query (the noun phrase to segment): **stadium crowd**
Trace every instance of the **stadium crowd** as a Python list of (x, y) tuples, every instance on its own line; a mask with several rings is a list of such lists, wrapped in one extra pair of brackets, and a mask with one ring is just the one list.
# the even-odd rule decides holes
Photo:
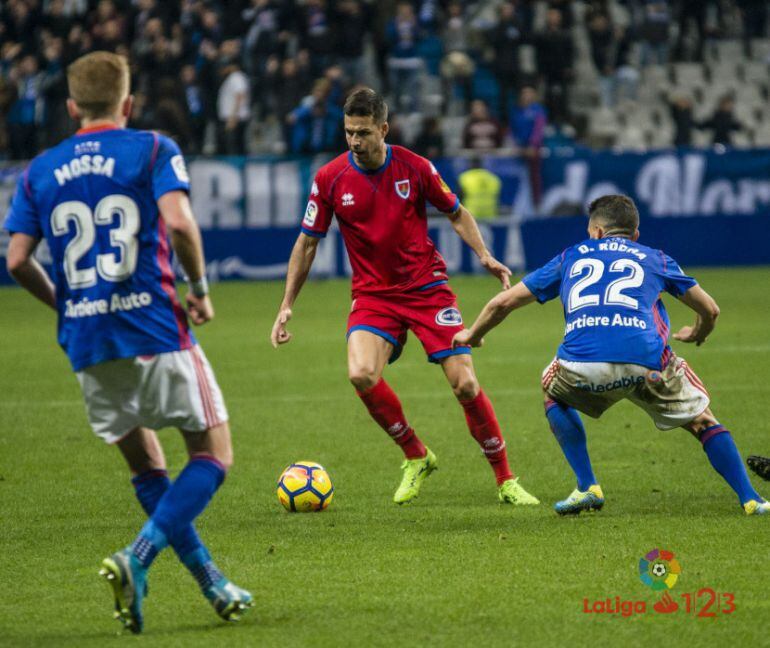
[[(764, 0), (535, 0), (461, 2), (457, 0), (125, 0), (7, 0), (0, 10), (0, 155), (10, 159), (27, 159), (73, 130), (64, 105), (67, 93), (65, 70), (68, 63), (89, 50), (108, 50), (126, 55), (130, 61), (136, 98), (132, 126), (167, 131), (187, 153), (240, 154), (259, 151), (301, 153), (335, 151), (343, 145), (340, 106), (349, 88), (361, 81), (382, 89), (390, 99), (393, 114), (391, 141), (410, 144), (423, 154), (442, 155), (448, 148), (441, 119), (460, 116), (466, 119), (459, 148), (487, 151), (513, 145), (527, 150), (541, 145), (546, 136), (557, 142), (585, 135), (573, 110), (577, 32), (590, 44), (590, 60), (595, 68), (597, 107), (610, 107), (625, 99), (634, 99), (643, 69), (676, 61), (703, 61), (706, 44), (727, 34), (741, 37), (748, 55), (753, 40), (767, 35), (768, 5)], [(731, 113), (731, 97), (723, 96), (711, 120), (695, 120), (684, 96), (672, 100), (671, 110), (676, 129), (671, 143), (689, 144), (693, 128), (714, 129), (715, 140), (730, 144), (730, 133), (742, 127)]]

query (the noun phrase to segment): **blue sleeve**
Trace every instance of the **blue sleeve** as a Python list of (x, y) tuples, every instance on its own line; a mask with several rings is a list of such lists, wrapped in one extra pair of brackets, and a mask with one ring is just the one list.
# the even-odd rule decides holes
[(22, 233), (27, 234), (37, 239), (41, 239), (43, 235), (38, 212), (33, 200), (29, 183), (29, 167), (18, 179), (15, 193), (11, 202), (10, 208), (4, 223), (4, 228), (12, 233)]
[(525, 276), (522, 281), (525, 285), (533, 294), (541, 304), (557, 297), (560, 291), (562, 279), (563, 252), (540, 268)]
[(665, 291), (674, 296), (678, 297), (697, 284), (697, 281), (684, 273), (676, 261), (662, 252), (660, 252), (662, 264), (662, 274)]
[(189, 193), (190, 181), (184, 159), (177, 144), (169, 138), (158, 134), (153, 134), (158, 144), (154, 144), (154, 152), (151, 167), (153, 194), (156, 201), (163, 195), (171, 191), (181, 190)]

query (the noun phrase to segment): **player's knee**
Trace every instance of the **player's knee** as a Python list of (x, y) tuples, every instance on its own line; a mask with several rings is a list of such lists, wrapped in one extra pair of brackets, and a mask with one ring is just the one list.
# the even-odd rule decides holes
[(480, 387), (477, 380), (473, 374), (468, 373), (461, 376), (453, 382), (452, 387), (454, 393), (458, 400), (465, 401), (474, 399), (478, 394), (480, 390)]
[(367, 390), (373, 387), (377, 382), (379, 377), (374, 367), (372, 366), (358, 365), (349, 367), (349, 380), (358, 392)]

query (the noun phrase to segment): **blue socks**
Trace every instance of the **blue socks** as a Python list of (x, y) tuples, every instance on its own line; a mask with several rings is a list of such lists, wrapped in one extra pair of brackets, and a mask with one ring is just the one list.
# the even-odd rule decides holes
[(563, 405), (554, 401), (550, 401), (546, 404), (545, 413), (552, 431), (573, 471), (577, 478), (577, 488), (582, 491), (586, 491), (591, 485), (597, 483), (592, 468), (587, 449), (585, 430), (577, 410)]
[(213, 458), (205, 456), (197, 456), (190, 461), (172, 485), (165, 471), (151, 471), (138, 476), (133, 479), (137, 497), (145, 512), (151, 516), (132, 546), (132, 552), (143, 567), (148, 567), (162, 549), (171, 544), (180, 559), (191, 572), (203, 590), (223, 578), (191, 523), (205, 508), (224, 479), (225, 472), (220, 463)]
[(700, 437), (701, 442), (710, 462), (713, 467), (736, 493), (742, 505), (751, 500), (763, 501), (763, 499), (756, 491), (750, 483), (748, 475), (733, 439), (729, 431), (721, 425), (715, 425), (703, 431)]
[[(148, 517), (152, 516), (161, 498), (171, 486), (171, 482), (165, 470), (154, 470), (140, 474), (131, 480), (135, 488), (136, 496)], [(204, 546), (192, 524), (180, 530), (171, 540), (170, 543), (180, 560), (184, 562), (184, 557)]]

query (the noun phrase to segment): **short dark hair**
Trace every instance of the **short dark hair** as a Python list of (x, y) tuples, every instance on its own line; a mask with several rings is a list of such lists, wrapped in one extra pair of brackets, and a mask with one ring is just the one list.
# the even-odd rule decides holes
[(381, 124), (388, 120), (388, 108), (387, 104), (382, 96), (370, 88), (361, 88), (352, 92), (347, 98), (344, 105), (344, 114), (347, 116), (372, 116), (376, 124)]
[(598, 198), (591, 202), (588, 208), (589, 220), (597, 221), (605, 228), (608, 235), (623, 235), (632, 236), (637, 231), (639, 224), (639, 213), (632, 199), (625, 195), (611, 194)]

